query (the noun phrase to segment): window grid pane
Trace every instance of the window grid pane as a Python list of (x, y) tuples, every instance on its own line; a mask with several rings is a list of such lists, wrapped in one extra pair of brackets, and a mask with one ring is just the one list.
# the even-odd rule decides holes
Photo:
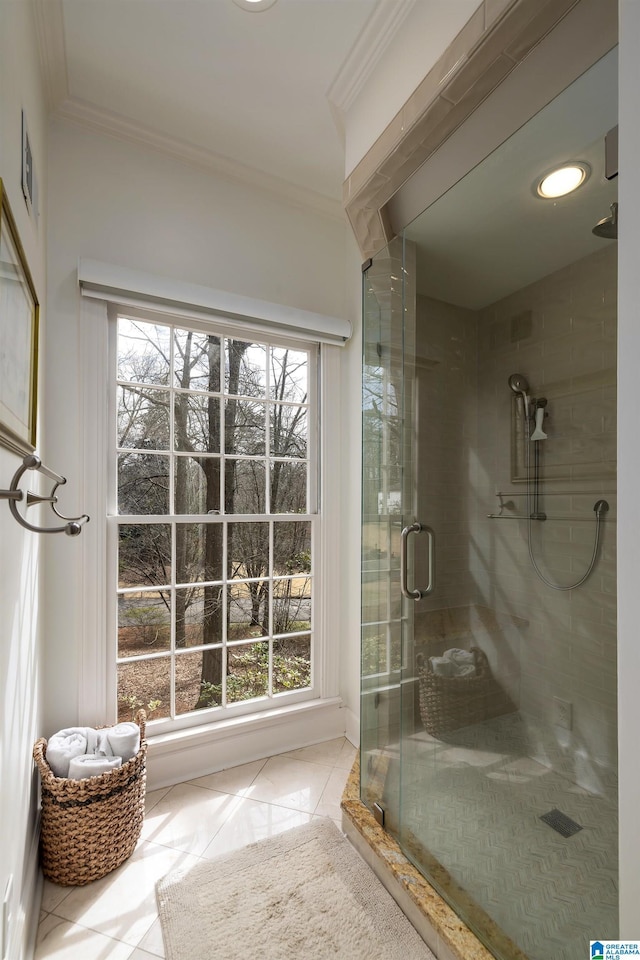
[(204, 709), (224, 711), (229, 706), (311, 689), (312, 599), (311, 541), (317, 517), (309, 512), (308, 490), (313, 454), (307, 429), (314, 411), (309, 402), (310, 352), (227, 338), (120, 318), (118, 344), (118, 504), (118, 602), (121, 643), (118, 649), (118, 717), (123, 718), (142, 705), (151, 719), (175, 718)]

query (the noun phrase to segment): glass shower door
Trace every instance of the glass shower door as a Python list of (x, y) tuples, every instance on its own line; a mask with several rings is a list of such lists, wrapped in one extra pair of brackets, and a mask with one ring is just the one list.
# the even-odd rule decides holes
[(363, 272), (363, 430), (361, 705), (361, 797), (377, 818), (393, 834), (399, 831), (400, 789), (400, 750), (403, 711), (413, 710), (413, 689), (405, 690), (406, 664), (413, 648), (413, 601), (402, 597), (402, 578), (413, 584), (412, 534), (403, 531), (415, 521), (414, 511), (415, 485), (412, 459), (414, 446), (413, 397), (415, 340), (410, 284), (403, 260), (403, 243), (397, 238), (370, 261)]

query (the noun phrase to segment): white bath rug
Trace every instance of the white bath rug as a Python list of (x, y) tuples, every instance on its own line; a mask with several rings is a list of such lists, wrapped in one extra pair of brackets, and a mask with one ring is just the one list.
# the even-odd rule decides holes
[(209, 862), (201, 862), (189, 871), (175, 871), (157, 883), (157, 898), (167, 960), (205, 960), (210, 957), (225, 960), (363, 960), (436, 960), (389, 894), (335, 825), (330, 820), (319, 820)]

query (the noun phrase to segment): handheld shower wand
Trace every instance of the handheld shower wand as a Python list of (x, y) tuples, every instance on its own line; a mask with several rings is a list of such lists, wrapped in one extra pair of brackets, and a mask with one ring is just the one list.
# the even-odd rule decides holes
[(545, 414), (546, 398), (541, 398), (535, 402), (535, 426), (530, 438), (531, 441), (538, 441), (547, 439), (547, 434), (543, 431), (542, 427)]

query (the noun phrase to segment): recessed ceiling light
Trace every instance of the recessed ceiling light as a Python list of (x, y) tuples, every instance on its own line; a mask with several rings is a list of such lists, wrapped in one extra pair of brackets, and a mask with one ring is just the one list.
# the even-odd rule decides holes
[(536, 190), (539, 197), (546, 199), (553, 199), (564, 196), (578, 188), (588, 179), (590, 172), (590, 167), (582, 161), (571, 161), (546, 173), (537, 181)]
[(237, 6), (242, 7), (240, 8), (254, 12), (261, 11), (267, 9), (275, 4), (278, 0), (234, 0)]

